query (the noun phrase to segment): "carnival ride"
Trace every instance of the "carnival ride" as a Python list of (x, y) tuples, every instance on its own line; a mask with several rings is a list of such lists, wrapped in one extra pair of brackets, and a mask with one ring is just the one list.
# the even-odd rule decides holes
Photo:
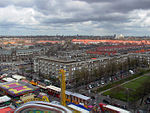
[(132, 113), (129, 111), (124, 109), (114, 106), (106, 104), (100, 103), (99, 104), (100, 108), (103, 113)]
[(7, 94), (11, 96), (15, 97), (26, 94), (27, 93), (36, 92), (34, 91), (38, 90), (38, 88), (30, 85), (28, 84), (24, 84), (26, 83), (13, 81), (11, 82), (5, 82), (0, 85), (0, 90), (5, 94)]

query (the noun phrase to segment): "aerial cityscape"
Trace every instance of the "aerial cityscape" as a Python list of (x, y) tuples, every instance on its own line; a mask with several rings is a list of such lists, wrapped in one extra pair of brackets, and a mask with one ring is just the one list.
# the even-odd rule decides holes
[(150, 34), (149, 30), (150, 22), (150, 0), (65, 0), (1, 0), (0, 3), (0, 84), (0, 112), (3, 113), (150, 113)]

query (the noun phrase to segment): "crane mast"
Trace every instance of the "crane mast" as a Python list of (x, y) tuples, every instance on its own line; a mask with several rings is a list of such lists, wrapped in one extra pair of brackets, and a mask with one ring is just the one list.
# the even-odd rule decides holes
[(61, 69), (60, 72), (61, 76), (62, 74), (61, 79), (61, 105), (66, 106), (66, 97), (65, 93), (66, 89), (66, 83), (65, 78), (66, 80), (65, 75), (65, 70)]

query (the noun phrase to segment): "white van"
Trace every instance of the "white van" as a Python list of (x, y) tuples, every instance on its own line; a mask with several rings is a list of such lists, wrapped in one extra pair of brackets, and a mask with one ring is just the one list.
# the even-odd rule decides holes
[(133, 70), (129, 70), (130, 75), (131, 74), (134, 74)]

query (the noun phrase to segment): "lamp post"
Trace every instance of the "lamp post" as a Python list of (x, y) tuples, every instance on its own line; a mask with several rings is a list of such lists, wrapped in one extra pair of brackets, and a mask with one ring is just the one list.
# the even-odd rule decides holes
[(129, 90), (130, 89), (126, 88), (127, 94), (127, 105), (129, 108)]

